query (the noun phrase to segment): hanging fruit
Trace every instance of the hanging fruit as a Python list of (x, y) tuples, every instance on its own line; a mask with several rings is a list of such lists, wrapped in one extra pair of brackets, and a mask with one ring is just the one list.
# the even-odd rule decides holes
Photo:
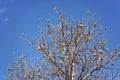
[(84, 25), (80, 22), (81, 23), (77, 25), (81, 27), (79, 28), (84, 28), (86, 26)]
[(78, 31), (76, 31), (76, 35), (80, 35), (80, 32)]
[(103, 53), (102, 52), (101, 48), (100, 50), (97, 50), (97, 54)]
[(98, 55), (96, 53), (92, 55), (95, 57)]
[(98, 60), (99, 62), (103, 61), (103, 57), (101, 55)]
[(60, 60), (60, 64), (64, 64), (64, 62)]
[(94, 28), (95, 27), (97, 26), (97, 22), (95, 21), (93, 24)]
[(70, 26), (67, 27), (71, 30), (72, 28), (71, 24)]
[(27, 78), (25, 74), (23, 77), (24, 80), (27, 80), (25, 79)]
[(72, 52), (74, 53), (72, 54), (77, 55), (77, 52), (75, 51)]
[(41, 78), (42, 77), (41, 74), (42, 73), (38, 73), (38, 77)]
[(39, 46), (38, 44), (37, 50), (41, 50), (40, 44)]
[(45, 48), (42, 44), (41, 47), (42, 49)]

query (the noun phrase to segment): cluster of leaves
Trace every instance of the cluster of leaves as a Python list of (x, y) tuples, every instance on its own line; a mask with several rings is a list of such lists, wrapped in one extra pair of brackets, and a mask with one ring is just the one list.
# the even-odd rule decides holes
[[(83, 17), (80, 21), (76, 20), (72, 20), (71, 22), (68, 22), (66, 18), (65, 19), (64, 14), (61, 13), (58, 8), (54, 8), (58, 15), (58, 24), (52, 24), (50, 20), (49, 19), (46, 25), (48, 31), (45, 31), (39, 30), (40, 33), (37, 38), (40, 38), (37, 40), (27, 40), (31, 43), (35, 50), (39, 52), (41, 57), (39, 58), (38, 63), (34, 65), (30, 62), (26, 63), (24, 59), (24, 56), (15, 62), (13, 66), (8, 69), (9, 73), (9, 75), (8, 80), (22, 80), (20, 79), (29, 80), (37, 80), (41, 79), (46, 80), (105, 80), (111, 77), (113, 78), (111, 79), (115, 79), (118, 75), (120, 68), (115, 68), (113, 67), (116, 60), (118, 60), (120, 57), (119, 49), (116, 48), (112, 50), (109, 50), (106, 46), (107, 40), (105, 40), (101, 35), (107, 30), (105, 29), (103, 30), (99, 29), (100, 27), (96, 20), (94, 20), (94, 16), (92, 16), (88, 18)], [(112, 72), (111, 74), (110, 71), (112, 71)], [(114, 73), (113, 70), (115, 71)]]

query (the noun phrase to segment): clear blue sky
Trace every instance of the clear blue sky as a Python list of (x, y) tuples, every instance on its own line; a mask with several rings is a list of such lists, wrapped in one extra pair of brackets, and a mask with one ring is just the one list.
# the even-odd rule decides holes
[(14, 56), (15, 58), (14, 54), (12, 54), (13, 51), (18, 52), (22, 51), (26, 53), (32, 53), (32, 49), (30, 45), (28, 45), (28, 43), (24, 41), (19, 39), (20, 34), (23, 32), (27, 33), (30, 37), (31, 35), (33, 36), (37, 34), (37, 31), (39, 27), (42, 27), (42, 22), (41, 24), (40, 20), (46, 20), (49, 18), (53, 19), (54, 21), (56, 17), (56, 13), (53, 11), (53, 7), (57, 6), (58, 7), (68, 15), (68, 17), (80, 18), (80, 16), (84, 15), (84, 13), (86, 10), (90, 10), (92, 15), (93, 14), (96, 13), (97, 18), (100, 18), (100, 22), (103, 27), (107, 27), (108, 29), (107, 33), (105, 33), (106, 40), (107, 38), (109, 42), (108, 44), (110, 48), (120, 46), (120, 4), (120, 0), (0, 0), (0, 56), (0, 80), (5, 80), (5, 78), (4, 78), (7, 73), (6, 68), (7, 70), (8, 63), (12, 63)]

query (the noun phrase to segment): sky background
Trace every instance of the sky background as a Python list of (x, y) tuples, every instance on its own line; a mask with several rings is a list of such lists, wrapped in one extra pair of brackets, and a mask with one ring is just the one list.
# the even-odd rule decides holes
[(80, 19), (81, 16), (84, 16), (86, 10), (90, 10), (91, 14), (97, 13), (96, 14), (96, 18), (99, 18), (100, 20), (100, 26), (101, 24), (103, 28), (104, 27), (108, 28), (108, 30), (105, 34), (104, 36), (107, 40), (108, 38), (108, 44), (110, 48), (119, 47), (120, 47), (120, 4), (120, 0), (0, 0), (0, 80), (6, 80), (5, 77), (7, 74), (7, 68), (8, 64), (12, 62), (14, 57), (17, 55), (12, 53), (14, 52), (18, 53), (20, 52), (29, 53), (34, 55), (34, 52), (32, 48), (26, 41), (22, 40), (19, 39), (19, 35), (20, 36), (22, 32), (26, 33), (31, 37), (37, 34), (38, 30), (40, 27), (44, 28), (44, 27), (41, 22), (41, 20), (45, 21), (49, 18), (54, 21), (55, 21), (57, 16), (55, 12), (53, 11), (53, 7), (57, 7), (61, 9), (61, 10), (65, 12), (66, 16), (71, 18), (73, 17), (77, 19)]

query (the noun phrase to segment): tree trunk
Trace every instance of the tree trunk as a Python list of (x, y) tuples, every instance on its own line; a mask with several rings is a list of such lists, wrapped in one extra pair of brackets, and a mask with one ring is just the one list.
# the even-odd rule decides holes
[(75, 65), (74, 60), (71, 67), (71, 79), (69, 80), (75, 80)]

